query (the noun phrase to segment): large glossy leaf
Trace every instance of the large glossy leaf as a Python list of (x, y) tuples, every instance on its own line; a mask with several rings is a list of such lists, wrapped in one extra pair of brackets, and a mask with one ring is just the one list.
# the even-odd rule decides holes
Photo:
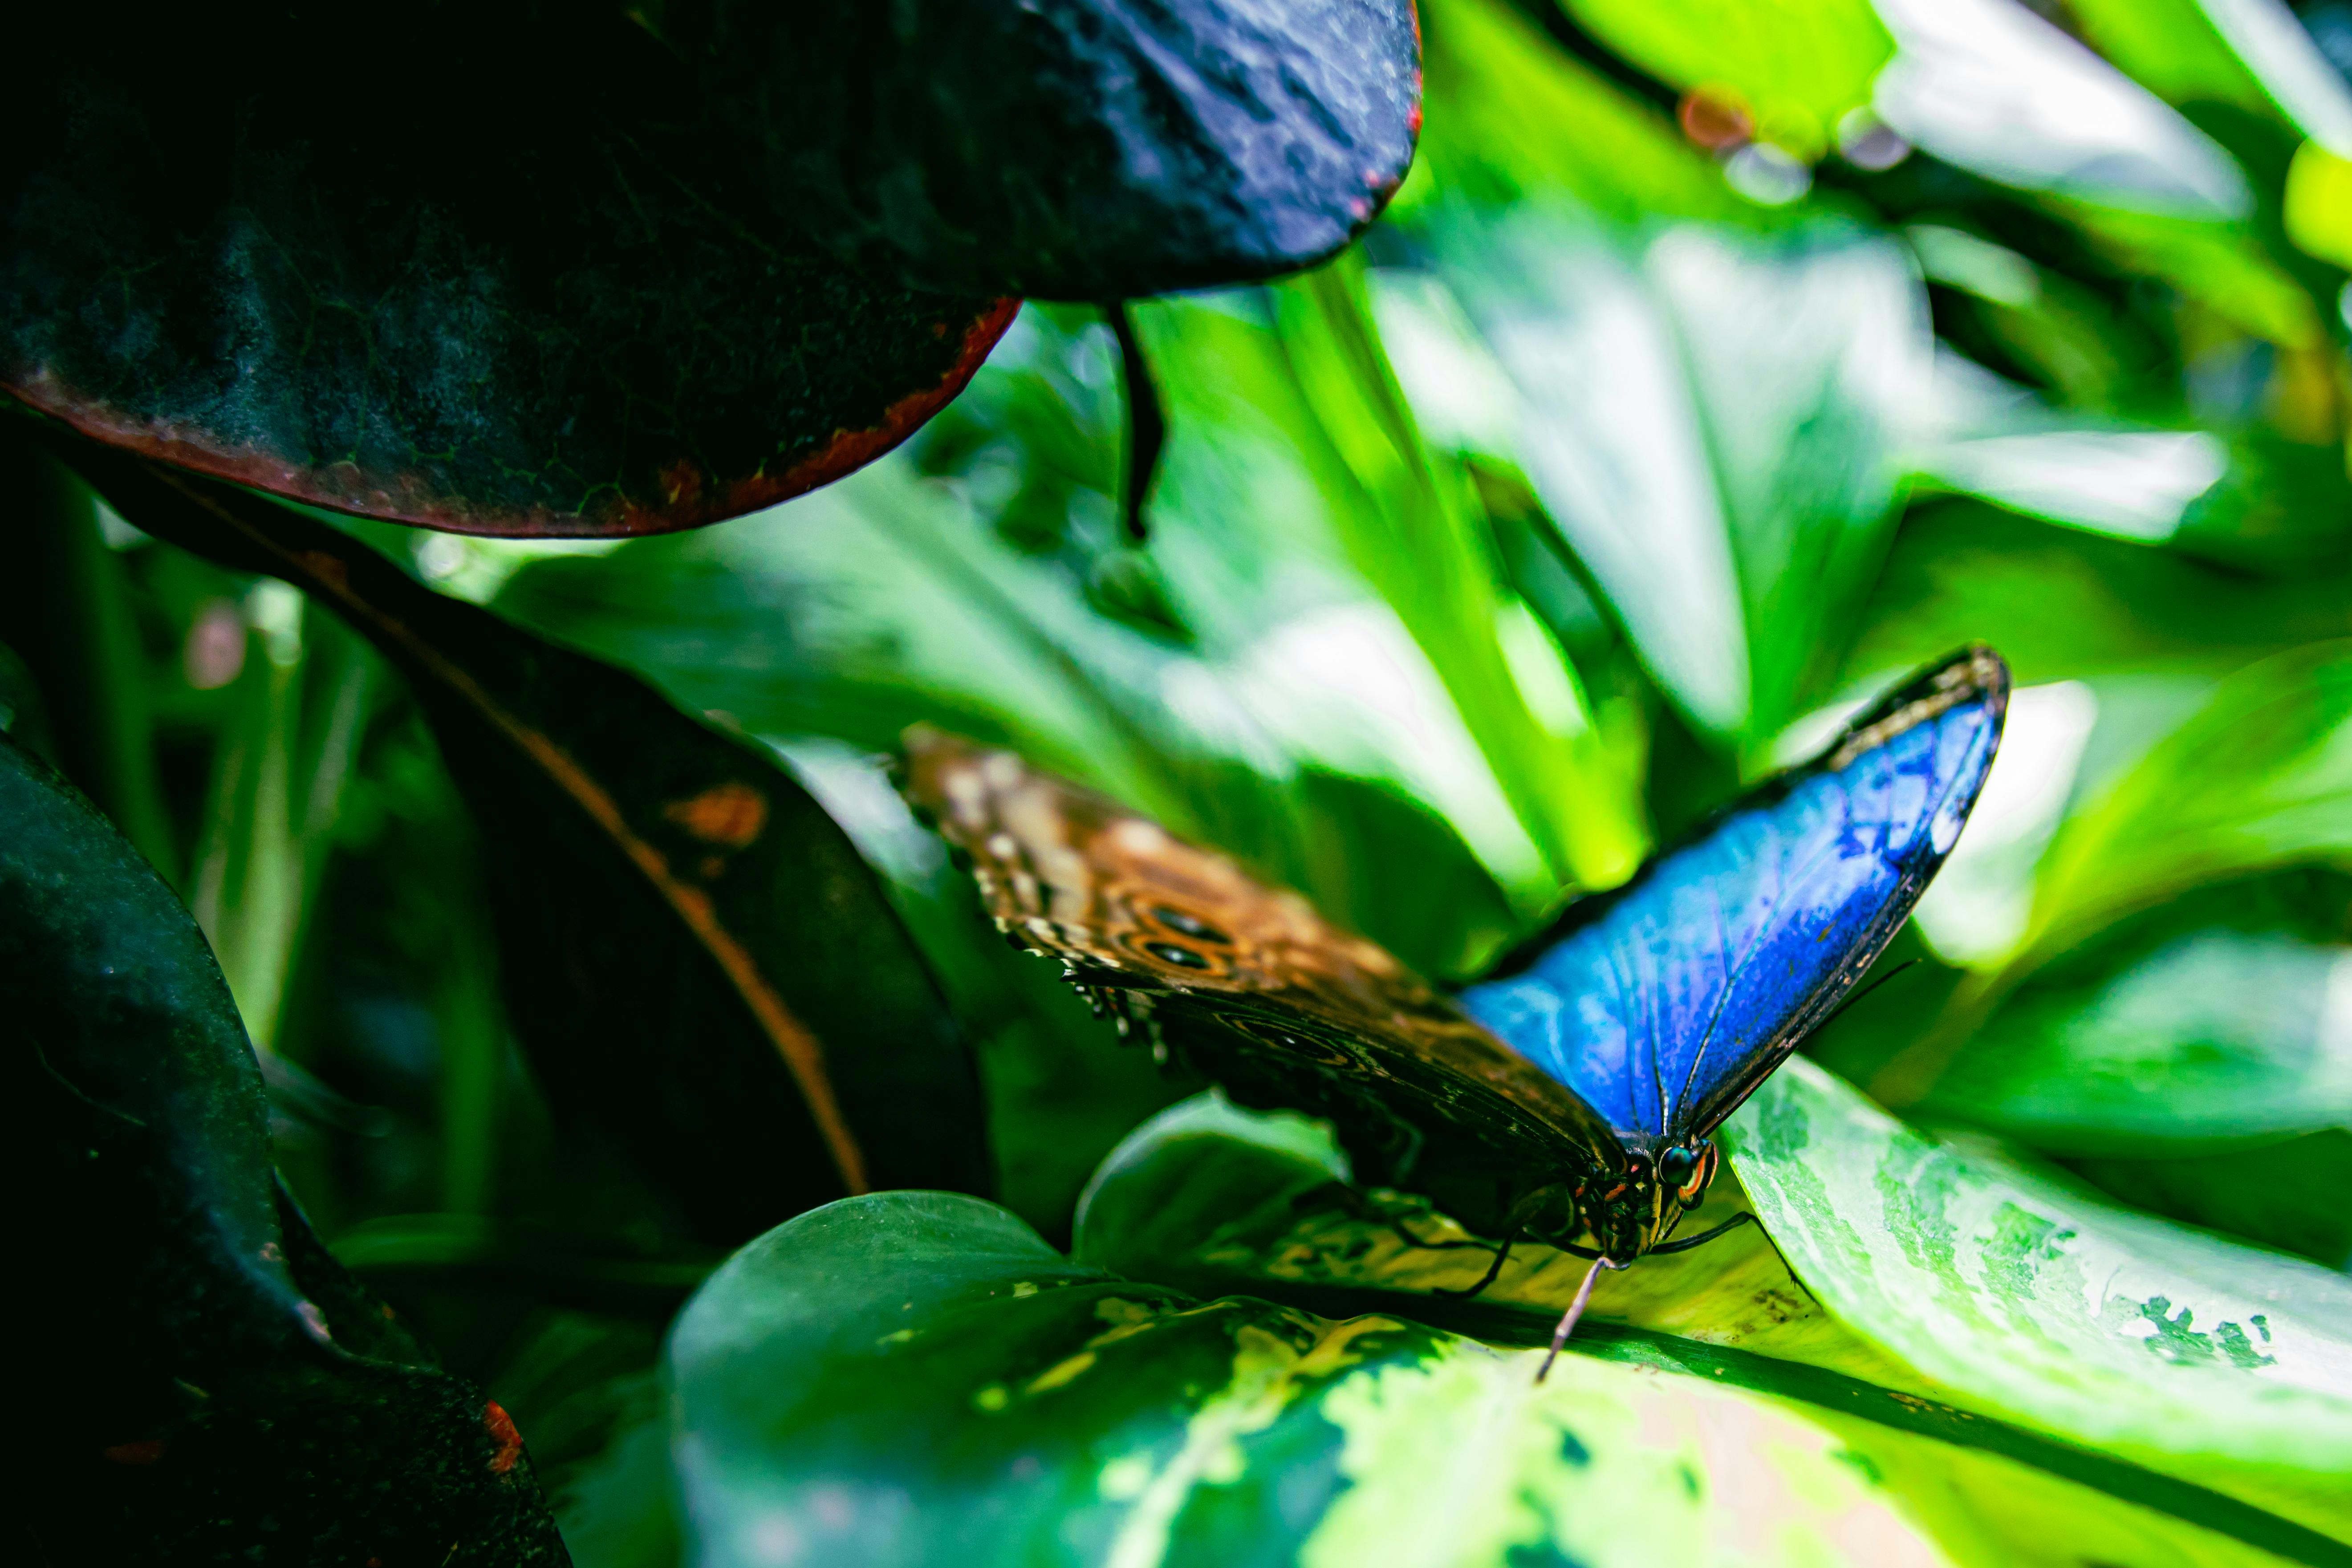
[(41, 1194), (21, 1215), (15, 1306), (39, 1354), (26, 1359), (13, 1383), (18, 1544), (56, 1562), (349, 1561), (555, 1563), (566, 1562), (512, 1424), (497, 1405), (434, 1366), (431, 1356), (322, 1249), (271, 1173), (262, 1079), (226, 987), (197, 928), (145, 862), (88, 803), (12, 741), (0, 737), (0, 1004), (9, 1015), (7, 1173), (13, 1191)]
[[(2231, 1497), (1992, 1418), (1980, 1400), (1931, 1376), (1832, 1316), (1751, 1231), (1740, 1238), (1602, 1277), (1570, 1352), (1695, 1373), (1798, 1405), (1811, 1419), (1832, 1418), (1906, 1510), (1958, 1560), (2008, 1563), (2294, 1561), (2352, 1562), (2352, 1548)], [(1135, 1133), (1102, 1167), (1082, 1210), (1076, 1256), (1137, 1278), (1172, 1280), (1199, 1294), (1243, 1290), (1335, 1316), (1376, 1310), (1507, 1344), (1539, 1343), (1590, 1265), (1538, 1247), (1522, 1247), (1482, 1301), (1466, 1302), (1430, 1293), (1466, 1287), (1486, 1264), (1485, 1252), (1410, 1246), (1381, 1215), (1408, 1214), (1403, 1226), (1424, 1241), (1458, 1241), (1461, 1233), (1394, 1194), (1350, 1194), (1328, 1130), (1293, 1116), (1244, 1113), (1211, 1095), (1173, 1108)], [(1695, 1219), (1711, 1221), (1747, 1200), (1724, 1193)], [(1910, 1448), (1895, 1432), (1936, 1439), (1933, 1447)]]
[(730, 1244), (812, 1204), (877, 1185), (988, 1186), (974, 1069), (944, 1001), (852, 843), (772, 757), (687, 718), (639, 681), (417, 584), (358, 540), (263, 499), (209, 481), (173, 477), (106, 448), (77, 447), (74, 458), (119, 508), (163, 538), (299, 584), (370, 638), (412, 681), (484, 834), (510, 1018), (556, 1105), (604, 1129), (702, 1239)]
[[(1880, 1354), (1888, 1383), (1657, 1331), (1591, 1323), (1542, 1385), (1520, 1348), (1543, 1342), (1551, 1308), (1451, 1301), (1424, 1293), (1432, 1275), (1364, 1245), (1328, 1252), (1320, 1284), (1298, 1278), (1299, 1247), (1260, 1249), (1287, 1220), (1304, 1228), (1339, 1189), (1328, 1136), (1295, 1119), (1244, 1115), (1210, 1098), (1171, 1112), (1107, 1163), (1089, 1197), (1076, 1265), (986, 1205), (924, 1194), (885, 1194), (807, 1215), (740, 1253), (690, 1305), (672, 1337), (673, 1448), (694, 1562), (921, 1563), (952, 1549), (982, 1561), (1134, 1563), (1223, 1561), (1439, 1564), (1651, 1561), (2216, 1564), (2340, 1561), (2333, 1542), (2230, 1499), (1954, 1408)], [(1760, 1334), (1772, 1315), (1768, 1296), (1747, 1317)], [(1108, 1242), (1128, 1279), (1099, 1268)]]
[(1937, 1142), (1887, 1118), (1835, 1079), (1800, 1058), (1787, 1065), (1726, 1128), (1725, 1144), (1764, 1222), (1809, 1287), (1843, 1322), (1951, 1390), (1956, 1402), (2265, 1508), (2340, 1542), (2352, 1538), (2352, 1515), (2340, 1482), (2352, 1457), (2352, 1282), (2332, 1270), (2230, 1243), (2122, 1209), (1979, 1145)]
[(1411, 0), (1311, 0), (1277, 5), (1256, 0), (1066, 0), (1012, 6), (991, 0), (923, 0), (889, 6), (666, 0), (639, 13), (696, 66), (726, 116), (764, 149), (767, 176), (781, 205), (810, 209), (836, 252), (890, 267), (929, 287), (1097, 300), (1254, 279), (1324, 260), (1367, 224), (1404, 176), (1420, 121), (1418, 39)]
[(1385, 1315), (1331, 1320), (1242, 1297), (1205, 1301), (1069, 1262), (1002, 1212), (971, 1199), (883, 1194), (804, 1215), (738, 1255), (681, 1315), (667, 1352), (676, 1401), (672, 1441), (694, 1563), (935, 1562), (1146, 1564), (1213, 1561), (1480, 1564), (1560, 1560), (1610, 1565), (1679, 1561), (1778, 1563), (1846, 1556), (1897, 1563), (1943, 1561), (1851, 1454), (1852, 1434), (1699, 1378), (1573, 1357), (1538, 1387), (1532, 1353), (1506, 1353)]
[(824, 483), (887, 450), (957, 392), (1011, 317), (1009, 301), (915, 292), (841, 265), (769, 204), (745, 147), (710, 126), (683, 65), (613, 7), (532, 19), (530, 6), (496, 6), (460, 29), (389, 7), (236, 5), (201, 14), (144, 3), (129, 8), (45, 8), (16, 46), (50, 64), (30, 77), (0, 169), (7, 258), (0, 266), (0, 380), (18, 401), (122, 447), (310, 502), (433, 527), (496, 534), (631, 534), (708, 523)]
[[(1449, 1220), (1408, 1196), (1355, 1193), (1327, 1127), (1294, 1116), (1241, 1111), (1213, 1093), (1181, 1102), (1138, 1129), (1103, 1163), (1080, 1205), (1075, 1255), (1129, 1276), (1175, 1283), (1202, 1295), (1239, 1289), (1310, 1303), (1360, 1290), (1423, 1293), (1411, 1313), (1459, 1327), (1438, 1291), (1465, 1289), (1485, 1273), (1491, 1257)], [(1588, 1314), (1594, 1324), (1618, 1323), (1828, 1368), (1925, 1394), (1931, 1388), (1825, 1315), (1753, 1231), (1696, 1253), (1658, 1258), (1597, 1280)], [(1590, 1263), (1538, 1245), (1520, 1244), (1481, 1300), (1553, 1313), (1574, 1295)], [(1728, 1180), (1690, 1223), (1695, 1232), (1748, 1206)]]

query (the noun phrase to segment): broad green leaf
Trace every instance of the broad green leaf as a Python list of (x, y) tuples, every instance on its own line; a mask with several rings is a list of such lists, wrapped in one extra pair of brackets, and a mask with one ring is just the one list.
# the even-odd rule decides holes
[(2215, 688), (2209, 701), (2099, 800), (2063, 826), (2044, 862), (2024, 964), (2032, 964), (2122, 914), (2190, 887), (2231, 876), (2299, 863), (2342, 863), (2352, 844), (2352, 645), (2333, 641), (2310, 645), (2247, 668)]
[(10, 240), (0, 268), (0, 380), (20, 402), (126, 449), (309, 502), (434, 527), (493, 534), (627, 534), (699, 525), (821, 485), (888, 450), (957, 392), (1012, 317), (1011, 300), (916, 292), (835, 262), (761, 189), (754, 151), (715, 127), (686, 64), (613, 5), (556, 12), (501, 5), (467, 26), (394, 23), (374, 8), (320, 7), (290, 24), (281, 11), (240, 0), (199, 17), (168, 5), (45, 10), (29, 18), (16, 47), (52, 64), (28, 84), (0, 181)]
[(0, 1003), (14, 1021), (6, 1055), (10, 1188), (42, 1195), (23, 1212), (16, 1309), (39, 1354), (25, 1360), (17, 1379), (20, 1534), (90, 1561), (179, 1563), (247, 1556), (258, 1542), (299, 1561), (358, 1553), (472, 1563), (560, 1563), (565, 1559), (510, 1420), (472, 1388), (436, 1368), (431, 1354), (322, 1248), (271, 1170), (262, 1078), (224, 981), (192, 919), (124, 838), (43, 763), (0, 737)]
[(1726, 1128), (1725, 1143), (1759, 1214), (1807, 1285), (1840, 1321), (1950, 1390), (1955, 1402), (2253, 1503), (2339, 1541), (2352, 1538), (2352, 1510), (2341, 1484), (2352, 1450), (2352, 1279), (2302, 1262), (2238, 1246), (2111, 1205), (1979, 1145), (1940, 1143), (1886, 1117), (1833, 1078), (1800, 1058), (1780, 1070)]
[(1894, 41), (1867, 0), (1837, 0), (1831, 4), (1790, 4), (1783, 0), (1685, 0), (1650, 6), (1619, 0), (1560, 0), (1572, 16), (1612, 47), (1678, 88), (1735, 92), (1761, 139), (1778, 143), (1808, 162), (1828, 151), (1842, 118), (1870, 102), (1873, 80), (1894, 53)]
[(2340, 940), (2347, 899), (2337, 879), (2301, 873), (2178, 898), (2067, 955), (2008, 995), (1939, 1078), (1927, 1107), (2061, 1153), (2157, 1154), (2169, 1148), (2282, 1137), (2352, 1122), (2352, 952)]
[(1586, 222), (1534, 203), (1495, 221), (1464, 205), (1423, 210), (1411, 230), (1483, 345), (1492, 443), (1519, 467), (1660, 684), (1700, 730), (1727, 742), (1769, 737), (1805, 709), (1885, 545), (1903, 466), (1895, 452), (1928, 395), (1929, 342), (1924, 300), (1900, 250), (1841, 225), (1761, 239), (1727, 228), (1675, 227), (1631, 250)]
[(1970, 502), (1947, 502), (1915, 510), (1906, 521), (1871, 598), (1846, 670), (1848, 685), (1892, 677), (1974, 637), (2000, 649), (2021, 686), (2105, 677), (2147, 681), (2184, 678), (2210, 681), (2300, 644), (2352, 634), (2352, 580), (2340, 566), (2315, 565), (2279, 580), (2263, 580), (2134, 543), (2057, 530)]
[(672, 1332), (673, 1443), (693, 1563), (1359, 1563), (1484, 1565), (1535, 1560), (1633, 1565), (1665, 1561), (1792, 1563), (1841, 1558), (1923, 1563), (1948, 1561), (1879, 1488), (1869, 1449), (1786, 1406), (1694, 1378), (1571, 1356), (1538, 1386), (1532, 1352), (1507, 1353), (1388, 1316), (1331, 1320), (1242, 1297), (1206, 1301), (1068, 1262), (998, 1209), (963, 1198), (908, 1193), (847, 1201), (790, 1223), (737, 1256), (691, 1303)]
[(2339, 1270), (2352, 1263), (2352, 1214), (2340, 1196), (2352, 1184), (2352, 1131), (2336, 1129), (2280, 1142), (2195, 1153), (2102, 1156), (2070, 1160), (2068, 1167), (2105, 1192), (2132, 1205), (2304, 1257)]
[(596, 1126), (639, 1166), (698, 1237), (729, 1245), (813, 1204), (875, 1185), (988, 1186), (979, 1088), (963, 1039), (919, 956), (846, 836), (772, 757), (685, 718), (640, 681), (420, 585), (356, 539), (264, 499), (204, 480), (176, 479), (99, 447), (73, 456), (124, 512), (190, 549), (299, 584), (370, 640), (412, 681), (483, 832), (509, 1016), (558, 1110)]
[[(2331, 1542), (2244, 1505), (1922, 1397), (1750, 1352), (1593, 1322), (1540, 1386), (1521, 1348), (1545, 1341), (1551, 1310), (1264, 1279), (1247, 1295), (1206, 1300), (1067, 1262), (999, 1212), (970, 1200), (909, 1193), (847, 1202), (798, 1219), (740, 1254), (688, 1307), (670, 1342), (674, 1452), (694, 1562), (920, 1563), (947, 1549), (980, 1562), (1518, 1563), (1535, 1556), (1609, 1564), (1659, 1561), (2216, 1564), (2332, 1561)], [(1246, 1116), (1210, 1098), (1171, 1113), (1107, 1163), (1088, 1200), (1086, 1232), (1131, 1238), (1158, 1195), (1192, 1211), (1157, 1237), (1181, 1247), (1221, 1208), (1273, 1211), (1333, 1180), (1328, 1139), (1296, 1118)], [(1150, 1279), (1149, 1240), (1121, 1259)], [(1448, 1321), (1488, 1344), (1417, 1324)]]
[(2314, 142), (2298, 150), (2290, 168), (2284, 201), (2284, 220), (2288, 237), (2305, 252), (2336, 266), (2352, 268), (2352, 163)]

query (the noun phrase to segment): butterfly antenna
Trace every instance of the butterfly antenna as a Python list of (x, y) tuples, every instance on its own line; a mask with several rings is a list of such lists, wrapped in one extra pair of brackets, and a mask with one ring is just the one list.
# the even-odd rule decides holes
[(1487, 1269), (1475, 1284), (1466, 1289), (1432, 1287), (1432, 1293), (1465, 1300), (1475, 1298), (1491, 1286), (1498, 1277), (1519, 1234), (1515, 1226), (1495, 1253)]
[(1588, 1304), (1599, 1275), (1603, 1269), (1621, 1270), (1627, 1267), (1604, 1256), (1594, 1258), (1571, 1303), (1554, 1331), (1547, 1355), (1534, 1381), (1539, 1384), (1544, 1382)]

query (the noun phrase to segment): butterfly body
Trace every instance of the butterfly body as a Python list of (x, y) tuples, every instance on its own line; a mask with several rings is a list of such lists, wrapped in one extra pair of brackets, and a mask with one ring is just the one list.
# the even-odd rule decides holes
[(1937, 666), (1874, 708), (1814, 763), (1765, 784), (1614, 892), (1582, 900), (1496, 975), (1449, 997), (1374, 944), (1330, 924), (1299, 894), (1265, 886), (1229, 858), (1188, 843), (1096, 794), (1031, 769), (1015, 755), (921, 729), (908, 732), (906, 793), (970, 858), (989, 913), (1017, 943), (1054, 956), (1098, 1011), (1195, 1068), (1245, 1104), (1299, 1109), (1332, 1121), (1365, 1175), (1423, 1193), (1482, 1235), (1527, 1235), (1624, 1262), (1665, 1244), (1718, 1169), (1710, 1132), (1839, 1001), (1892, 937), (1957, 837), (1996, 747), (2009, 682), (1999, 658), (1978, 647)]

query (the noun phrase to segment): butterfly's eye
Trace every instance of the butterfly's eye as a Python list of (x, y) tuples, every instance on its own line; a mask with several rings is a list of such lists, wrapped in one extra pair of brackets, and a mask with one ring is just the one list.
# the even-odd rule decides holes
[[(1668, 1158), (1680, 1154), (1688, 1156), (1688, 1167), (1685, 1171), (1677, 1165), (1681, 1179), (1667, 1181), (1685, 1210), (1696, 1207), (1701, 1203), (1719, 1164), (1719, 1153), (1711, 1143), (1702, 1142), (1696, 1152), (1676, 1149), (1668, 1151)], [(1668, 1176), (1666, 1159), (1661, 1159), (1661, 1178)]]
[(1171, 942), (1146, 941), (1139, 944), (1144, 952), (1163, 962), (1180, 967), (1204, 971), (1214, 967), (1209, 958), (1190, 949)]
[(1679, 1193), (1687, 1186), (1700, 1163), (1699, 1157), (1694, 1151), (1678, 1145), (1668, 1149), (1660, 1156), (1657, 1164), (1658, 1178), (1663, 1185)]
[(1194, 916), (1167, 906), (1151, 906), (1150, 912), (1159, 922), (1174, 931), (1197, 940), (1218, 945), (1231, 945), (1231, 939), (1220, 931)]

